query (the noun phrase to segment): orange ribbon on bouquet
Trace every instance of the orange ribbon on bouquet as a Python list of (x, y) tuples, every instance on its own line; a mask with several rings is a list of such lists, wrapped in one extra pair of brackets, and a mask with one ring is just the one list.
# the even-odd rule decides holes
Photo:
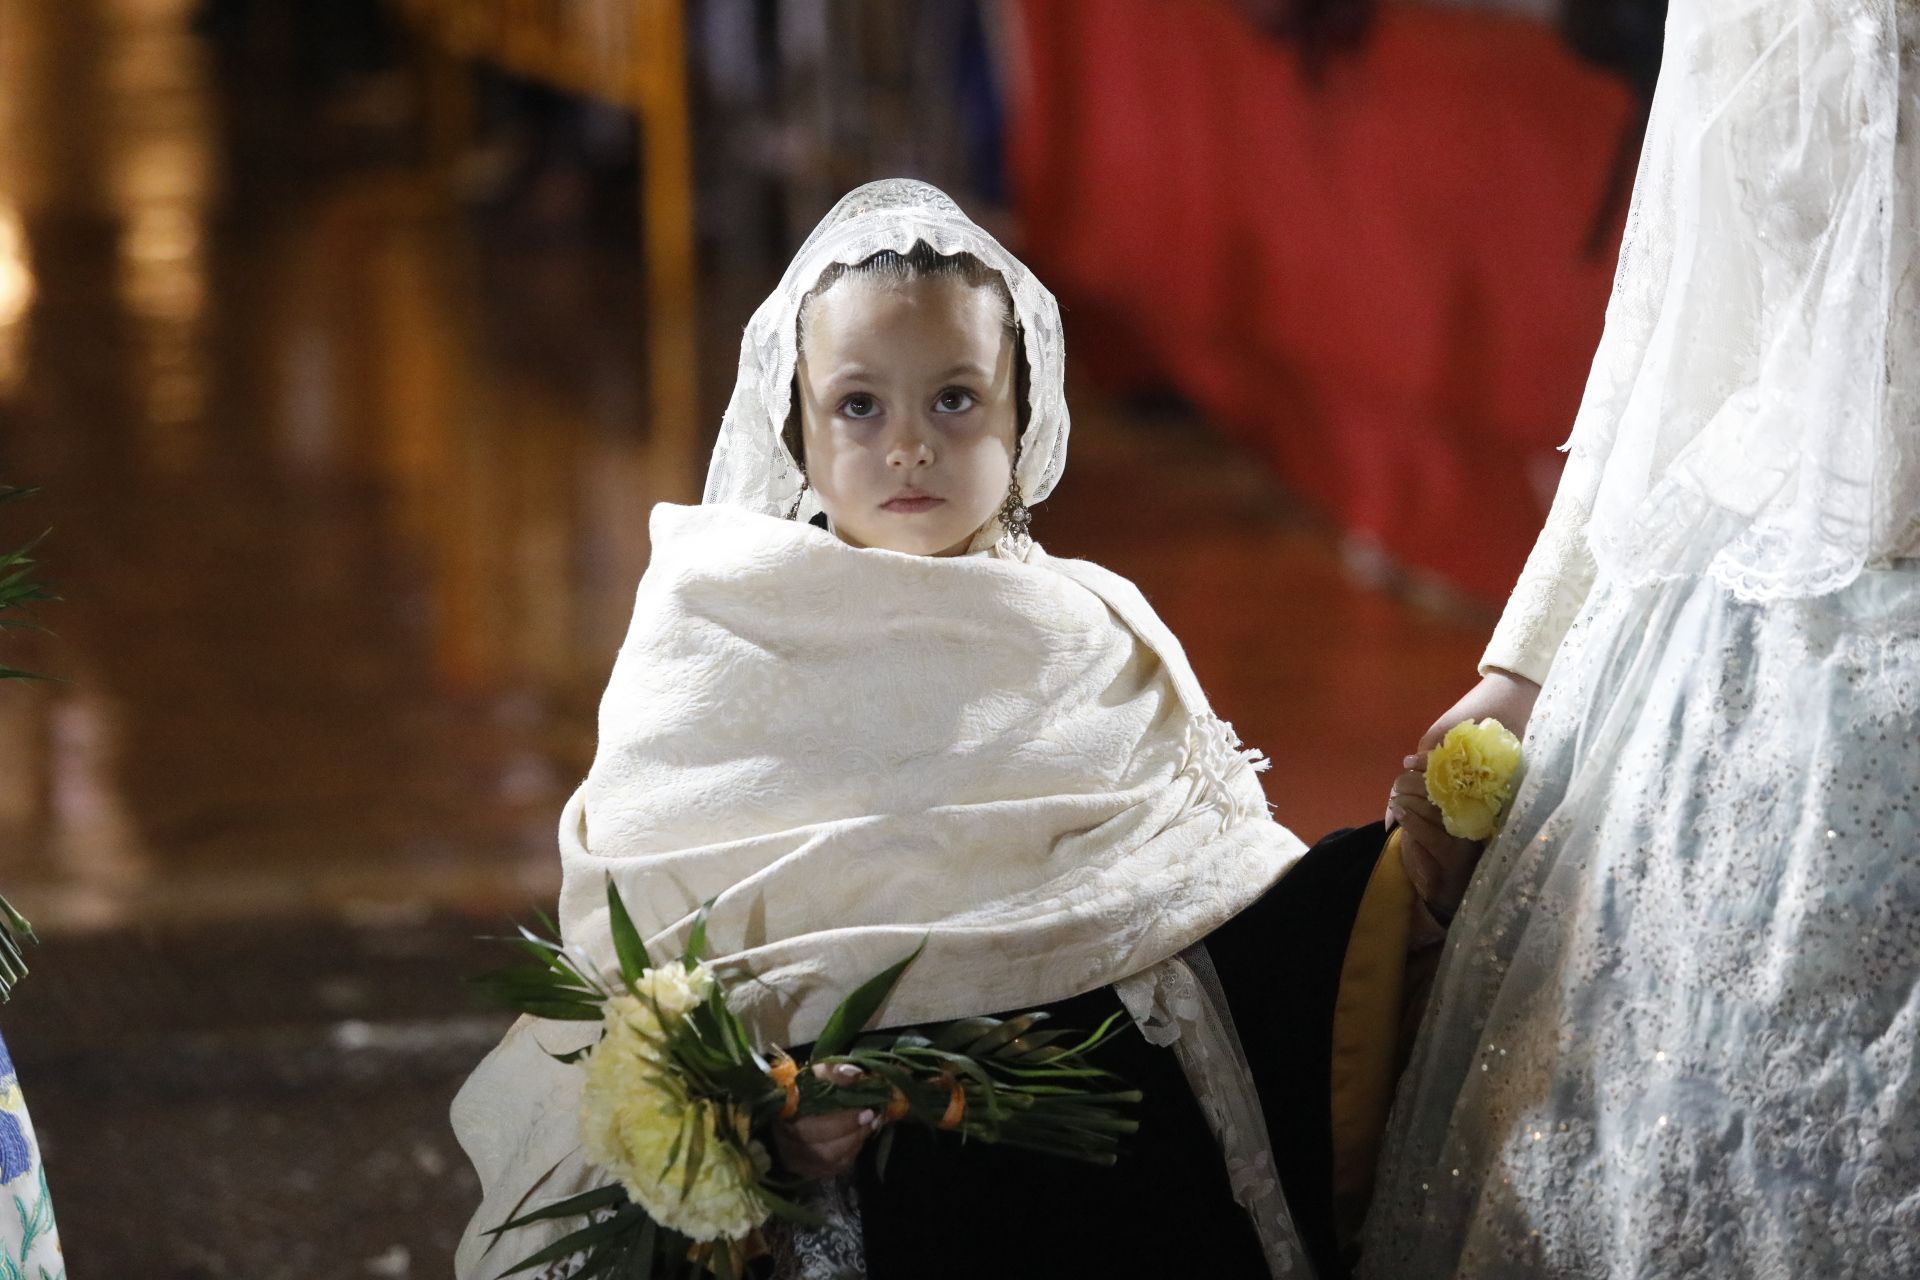
[(790, 1119), (797, 1114), (800, 1103), (800, 1094), (797, 1084), (799, 1067), (795, 1060), (782, 1051), (776, 1050), (771, 1064), (766, 1072), (775, 1085), (785, 1091), (786, 1099), (780, 1114), (780, 1119)]
[(938, 1125), (939, 1129), (951, 1131), (958, 1128), (964, 1120), (967, 1108), (967, 1098), (963, 1085), (957, 1077), (950, 1073), (942, 1073), (940, 1079), (945, 1082), (950, 1091), (949, 1103)]

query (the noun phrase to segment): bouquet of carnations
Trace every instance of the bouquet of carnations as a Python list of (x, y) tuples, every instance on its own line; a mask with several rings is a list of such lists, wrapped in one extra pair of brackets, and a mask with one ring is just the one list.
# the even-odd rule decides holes
[[(1119, 1111), (1141, 1097), (1087, 1058), (1112, 1034), (1118, 1015), (1089, 1033), (1040, 1028), (1044, 1012), (1007, 1019), (967, 1018), (937, 1028), (861, 1034), (918, 951), (856, 988), (838, 1007), (803, 1062), (776, 1047), (759, 1048), (727, 1004), (727, 988), (708, 963), (704, 913), (695, 919), (682, 957), (654, 965), (616, 888), (608, 883), (608, 904), (618, 975), (599, 975), (556, 939), (524, 928), (510, 942), (534, 962), (474, 980), (507, 1006), (541, 1018), (598, 1022), (597, 1041), (558, 1060), (585, 1066), (580, 1136), (585, 1156), (608, 1176), (606, 1185), (530, 1211), (494, 1228), (494, 1235), (536, 1222), (584, 1218), (584, 1224), (502, 1274), (511, 1275), (564, 1259), (578, 1259), (577, 1277), (739, 1277), (764, 1246), (762, 1231), (773, 1219), (807, 1225), (814, 1219), (794, 1198), (801, 1184), (776, 1172), (768, 1152), (771, 1126), (796, 1116), (854, 1108), (886, 1116), (874, 1152), (883, 1172), (896, 1124), (920, 1125), (974, 1139), (1105, 1165), (1115, 1161), (1120, 1138), (1137, 1127)], [(854, 1083), (828, 1083), (813, 1067), (857, 1067)]]

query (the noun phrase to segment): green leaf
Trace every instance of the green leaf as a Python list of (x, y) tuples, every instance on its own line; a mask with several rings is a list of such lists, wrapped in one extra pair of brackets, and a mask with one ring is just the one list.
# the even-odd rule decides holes
[(528, 956), (542, 967), (583, 985), (590, 985), (561, 944), (539, 937), (521, 926), (521, 937), (498, 939)]
[(1123, 1021), (1123, 1011), (1111, 1015), (1103, 1022), (1079, 1044), (1073, 1047), (1065, 1056), (1077, 1060), (1095, 1051), (1110, 1040), (1123, 1033), (1127, 1027), (1132, 1025), (1130, 1019)]
[(554, 1021), (598, 1022), (602, 1019), (602, 1014), (597, 1006), (575, 1003), (552, 1003), (531, 1001), (513, 1006), (519, 1012), (536, 1017)]
[(695, 915), (682, 959), (689, 971), (706, 958), (709, 943), (708, 936), (708, 922), (710, 911), (716, 899), (710, 899), (702, 905)]
[(671, 1145), (661, 1172), (662, 1177), (671, 1172), (678, 1161), (687, 1136), (691, 1111), (682, 1113), (681, 1122)]
[(597, 1209), (616, 1206), (627, 1202), (628, 1198), (624, 1188), (617, 1184), (611, 1184), (552, 1203), (508, 1221), (484, 1234), (495, 1236), (530, 1223), (592, 1212)]
[[(516, 1011), (569, 1020), (598, 1020), (602, 1015), (601, 1008), (604, 998), (601, 993), (568, 985), (556, 975), (545, 971), (507, 970), (470, 977), (467, 981), (481, 996)], [(549, 1012), (557, 1009), (567, 1010), (564, 1014)]]
[(784, 1096), (774, 1090), (766, 1074), (757, 1068), (742, 1064), (715, 1074), (714, 1080), (730, 1097), (743, 1102), (752, 1102), (769, 1095)]
[(626, 1231), (636, 1229), (635, 1217), (645, 1218), (644, 1212), (636, 1209), (632, 1214), (623, 1212), (601, 1221), (592, 1223), (562, 1238), (525, 1259), (508, 1271), (501, 1273), (500, 1280), (562, 1258), (566, 1258), (585, 1251)]
[(631, 992), (637, 995), (639, 978), (651, 967), (651, 959), (610, 874), (607, 879), (607, 894), (611, 933), (623, 979)]
[(1082, 1033), (1075, 1030), (1056, 1028), (1018, 1037), (1006, 1045), (998, 1057), (1021, 1062), (1045, 1062), (1065, 1054), (1069, 1046), (1053, 1047)]
[(973, 1056), (986, 1056), (994, 1053), (1029, 1030), (1048, 1016), (1045, 1012), (1029, 1012), (1008, 1020), (981, 1036), (966, 1051)]
[(641, 1229), (636, 1242), (637, 1265), (635, 1274), (630, 1280), (651, 1280), (661, 1247), (660, 1230), (656, 1223), (649, 1217)]
[(747, 1067), (755, 1076), (763, 1077), (765, 1062), (756, 1052), (744, 1025), (726, 1002), (726, 990), (720, 982), (714, 982), (703, 1004), (691, 1012), (685, 1024), (698, 1032), (703, 1043), (712, 1046), (717, 1058), (729, 1068)]
[(503, 991), (556, 996), (572, 995), (596, 1001), (602, 1000), (602, 994), (595, 989), (582, 985), (572, 975), (556, 970), (543, 967), (516, 967), (489, 972), (469, 979), (472, 984)]
[(605, 999), (600, 993), (568, 984), (550, 977), (543, 980), (538, 975), (506, 974), (490, 980), (476, 980), (476, 984), (504, 999), (533, 1000), (579, 1004), (598, 1009)]
[(616, 1238), (602, 1243), (585, 1261), (581, 1268), (570, 1275), (568, 1280), (587, 1280), (591, 1277), (602, 1275), (631, 1256), (633, 1241)]
[(884, 1181), (898, 1129), (896, 1126), (890, 1125), (883, 1128), (875, 1144), (875, 1172), (878, 1179)]
[(911, 954), (858, 987), (835, 1009), (815, 1044), (811, 1057), (815, 1061), (840, 1055), (864, 1029), (890, 994), (906, 970), (925, 950), (928, 940), (924, 937)]
[(18, 947), (23, 943), (37, 945), (39, 940), (30, 922), (9, 904), (4, 897), (0, 897), (0, 935), (4, 935), (11, 946)]
[(681, 1195), (683, 1201), (689, 1195), (705, 1160), (708, 1137), (706, 1125), (699, 1120), (704, 1114), (703, 1109), (689, 1112), (696, 1120), (691, 1126), (691, 1138), (683, 1167)]
[(821, 1214), (803, 1207), (793, 1200), (779, 1194), (763, 1183), (757, 1190), (757, 1194), (769, 1210), (772, 1217), (804, 1226), (817, 1227), (824, 1224), (825, 1218)]
[(950, 1051), (959, 1051), (1000, 1025), (999, 1020), (988, 1017), (970, 1017), (956, 1020), (946, 1025), (931, 1039), (933, 1048)]
[(0, 960), (23, 974), (27, 971), (24, 954), (9, 930), (0, 929)]

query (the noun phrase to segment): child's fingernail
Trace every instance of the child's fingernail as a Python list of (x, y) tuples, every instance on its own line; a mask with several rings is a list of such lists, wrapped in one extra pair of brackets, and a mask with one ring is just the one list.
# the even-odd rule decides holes
[(869, 1127), (873, 1124), (876, 1114), (875, 1110), (869, 1109), (864, 1109), (859, 1113), (858, 1122), (862, 1127)]

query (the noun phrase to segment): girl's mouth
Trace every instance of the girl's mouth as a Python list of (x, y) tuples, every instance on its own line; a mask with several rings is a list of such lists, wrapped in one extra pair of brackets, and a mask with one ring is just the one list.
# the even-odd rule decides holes
[(945, 500), (931, 495), (919, 494), (902, 494), (882, 504), (882, 509), (899, 514), (912, 514), (923, 513), (943, 504)]

